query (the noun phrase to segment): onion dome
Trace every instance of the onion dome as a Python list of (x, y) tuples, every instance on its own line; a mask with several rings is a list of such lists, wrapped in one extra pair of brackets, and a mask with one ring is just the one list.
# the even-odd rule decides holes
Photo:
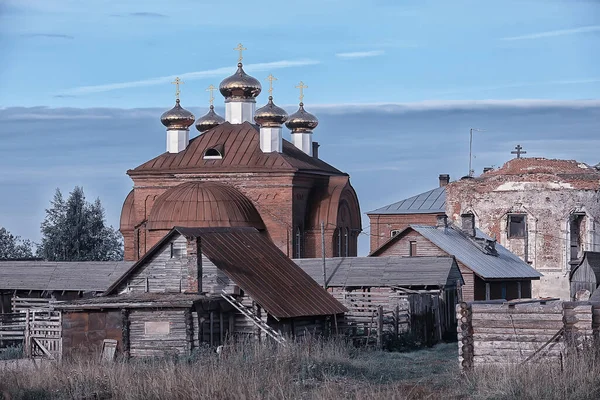
[(287, 120), (288, 116), (287, 112), (273, 103), (273, 97), (269, 96), (268, 104), (264, 106), (255, 111), (254, 119), (256, 123), (262, 127), (276, 127), (280, 126)]
[(161, 119), (161, 123), (166, 126), (168, 130), (187, 130), (190, 126), (194, 124), (195, 118), (193, 114), (180, 106), (180, 101), (178, 98), (176, 101), (176, 105), (171, 109), (162, 114)]
[(211, 103), (208, 113), (201, 117), (197, 120), (195, 125), (197, 130), (203, 133), (219, 125), (225, 121), (225, 119), (217, 114), (214, 110), (214, 107)]
[(293, 133), (310, 132), (318, 126), (318, 120), (313, 114), (309, 113), (304, 110), (304, 104), (300, 102), (298, 111), (291, 115), (290, 115), (285, 124)]
[(169, 230), (176, 226), (189, 227), (253, 227), (257, 229), (264, 229), (264, 225), (258, 212), (251, 201), (236, 189), (230, 186), (221, 183), (202, 181), (185, 182), (169, 189), (157, 198), (150, 212), (147, 222), (147, 228), (151, 230)]
[(242, 67), (242, 63), (239, 61), (237, 71), (232, 75), (226, 78), (220, 83), (219, 88), (220, 93), (227, 99), (236, 100), (253, 99), (260, 94), (262, 87), (259, 81), (253, 77), (245, 73)]

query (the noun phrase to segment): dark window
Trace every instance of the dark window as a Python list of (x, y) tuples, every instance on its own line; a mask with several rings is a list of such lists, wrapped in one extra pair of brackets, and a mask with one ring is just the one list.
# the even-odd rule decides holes
[(415, 241), (410, 241), (409, 253), (409, 257), (410, 255), (412, 257), (417, 255), (417, 242)]
[(390, 235), (390, 237), (393, 237), (397, 235), (402, 231), (400, 230), (391, 230)]
[(526, 231), (526, 214), (510, 214), (508, 217), (508, 238), (521, 238), (525, 237)]
[(204, 159), (222, 159), (222, 153), (218, 150), (214, 148), (211, 148), (207, 149), (204, 155)]
[(174, 248), (174, 244), (172, 241), (170, 244), (170, 258), (174, 258), (175, 252)]

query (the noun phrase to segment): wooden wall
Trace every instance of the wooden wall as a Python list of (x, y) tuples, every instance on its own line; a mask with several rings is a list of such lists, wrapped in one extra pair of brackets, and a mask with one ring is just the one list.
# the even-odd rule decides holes
[(153, 356), (160, 357), (172, 355), (186, 355), (190, 354), (193, 345), (191, 332), (186, 328), (186, 320), (190, 318), (190, 310), (182, 309), (163, 309), (159, 310), (131, 310), (129, 314), (129, 344), (131, 357), (138, 357)]
[(73, 312), (63, 311), (62, 316), (63, 356), (73, 355), (77, 353), (82, 353), (92, 355), (99, 354), (104, 339), (113, 339), (118, 341), (118, 351), (122, 351), (122, 316), (120, 310), (110, 311), (91, 311)]

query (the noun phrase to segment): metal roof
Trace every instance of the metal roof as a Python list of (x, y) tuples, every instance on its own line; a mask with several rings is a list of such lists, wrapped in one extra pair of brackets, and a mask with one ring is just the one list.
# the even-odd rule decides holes
[(445, 213), (446, 195), (445, 187), (439, 187), (434, 189), (389, 205), (383, 207), (366, 213), (369, 214), (424, 214)]
[(0, 290), (7, 290), (76, 291), (92, 291), (103, 292), (115, 282), (134, 262), (55, 262), (33, 261), (1, 261), (0, 266)]
[(177, 233), (189, 238), (200, 238), (201, 252), (245, 292), (275, 318), (287, 318), (303, 316), (328, 315), (346, 312), (346, 308), (321, 287), (289, 258), (264, 234), (253, 228), (199, 228), (175, 227), (137, 262), (131, 267), (127, 273), (107, 290), (107, 294), (113, 293), (128, 277), (152, 258), (154, 254), (168, 244), (172, 237)]
[[(451, 226), (447, 228), (437, 228), (432, 226), (416, 225), (409, 226), (447, 253), (456, 257), (456, 259), (470, 269), (477, 275), (484, 279), (516, 279), (520, 278), (535, 279), (539, 279), (542, 275), (529, 265), (523, 261), (517, 256), (499, 244), (495, 244), (497, 255), (488, 254), (463, 232), (458, 229)], [(494, 240), (477, 229), (476, 236), (481, 239)]]
[[(354, 286), (367, 287), (384, 287), (397, 286), (401, 287), (430, 286), (438, 287), (456, 285), (457, 280), (462, 280), (462, 275), (453, 257), (347, 257), (343, 258), (326, 258), (326, 267), (327, 285), (337, 287), (350, 287)], [(294, 262), (314, 279), (318, 283), (323, 283), (323, 259), (312, 258), (310, 259), (295, 259)]]

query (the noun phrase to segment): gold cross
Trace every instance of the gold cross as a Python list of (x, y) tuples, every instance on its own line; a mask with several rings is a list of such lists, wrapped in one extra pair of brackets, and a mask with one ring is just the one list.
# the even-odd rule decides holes
[(268, 91), (270, 96), (272, 96), (273, 88), (273, 81), (277, 80), (271, 73), (267, 78), (267, 79), (269, 82), (269, 89)]
[(179, 86), (179, 85), (184, 83), (185, 82), (181, 81), (179, 77), (176, 77), (175, 81), (171, 82), (171, 83), (176, 85), (176, 99), (179, 100), (180, 91)]
[(238, 62), (241, 62), (243, 58), (243, 51), (248, 49), (246, 47), (245, 49), (241, 43), (239, 43), (237, 47), (233, 49), (239, 51), (239, 55)]
[(206, 90), (207, 91), (211, 92), (210, 93), (209, 102), (212, 107), (214, 99), (213, 92), (216, 88), (211, 84)]
[(303, 94), (303, 89), (308, 88), (308, 86), (304, 85), (304, 84), (301, 80), (298, 86), (295, 86), (296, 89), (297, 87), (300, 91), (300, 97), (299, 95), (300, 102), (303, 102), (304, 95)]

